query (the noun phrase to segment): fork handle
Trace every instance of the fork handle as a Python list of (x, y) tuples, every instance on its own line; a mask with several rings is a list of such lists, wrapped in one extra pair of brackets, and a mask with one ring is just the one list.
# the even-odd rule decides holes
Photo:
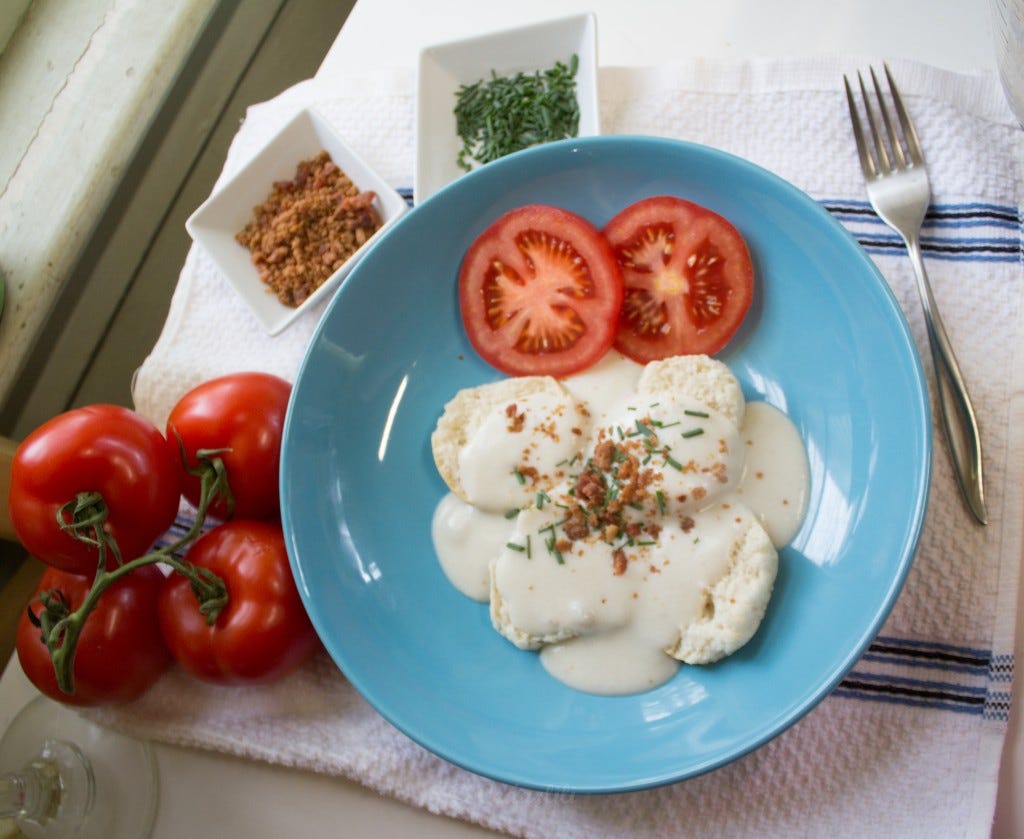
[(935, 302), (922, 257), (919, 241), (915, 237), (905, 242), (916, 274), (926, 325), (944, 427), (959, 485), (967, 507), (980, 524), (987, 524), (987, 516), (984, 494), (981, 440), (976, 416), (954, 352)]

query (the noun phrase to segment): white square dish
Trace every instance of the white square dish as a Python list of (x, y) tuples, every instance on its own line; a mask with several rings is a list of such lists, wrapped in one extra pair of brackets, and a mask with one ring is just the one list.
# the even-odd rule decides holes
[[(192, 239), (202, 246), (248, 305), (260, 325), (271, 335), (279, 333), (298, 317), (334, 292), (346, 276), (385, 231), (409, 209), (405, 200), (364, 162), (344, 141), (326, 119), (314, 110), (307, 107), (301, 111), (267, 142), (265, 146), (236, 174), (217, 188), (186, 222), (186, 228)], [(247, 248), (234, 239), (253, 216), (253, 208), (265, 201), (275, 182), (293, 180), (298, 163), (314, 157), (322, 151), (328, 152), (332, 160), (361, 191), (373, 191), (376, 195), (374, 205), (381, 219), (381, 226), (318, 288), (297, 307), (285, 306), (262, 280)]]
[(548, 70), (558, 62), (568, 64), (574, 54), (579, 58), (575, 82), (579, 113), (578, 137), (599, 135), (596, 27), (595, 14), (588, 13), (432, 46), (421, 51), (418, 64), (416, 115), (416, 150), (414, 180), (414, 198), (418, 204), (466, 172), (456, 162), (462, 143), (458, 135), (454, 111), (460, 87), (491, 77), (492, 72), (500, 76)]

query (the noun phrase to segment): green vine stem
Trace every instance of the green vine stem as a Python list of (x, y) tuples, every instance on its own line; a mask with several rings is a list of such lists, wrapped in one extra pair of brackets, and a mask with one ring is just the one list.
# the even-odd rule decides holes
[[(217, 451), (198, 451), (200, 467), (189, 470), (200, 477), (201, 489), (195, 520), (188, 532), (173, 543), (127, 562), (123, 561), (116, 541), (105, 527), (109, 510), (101, 494), (83, 491), (57, 511), (57, 521), (61, 529), (76, 539), (98, 549), (97, 570), (90, 590), (82, 604), (74, 611), (61, 591), (53, 590), (41, 592), (38, 599), (43, 607), (37, 618), (29, 612), (49, 650), (60, 690), (69, 695), (74, 693), (73, 664), (78, 641), (87, 620), (103, 593), (113, 584), (142, 566), (161, 562), (188, 579), (202, 614), (208, 625), (213, 625), (228, 602), (228, 592), (223, 580), (209, 570), (200, 568), (175, 556), (200, 536), (211, 503), (217, 497), (227, 497), (229, 509), (232, 505), (225, 469)], [(108, 553), (114, 556), (117, 567), (107, 570)]]

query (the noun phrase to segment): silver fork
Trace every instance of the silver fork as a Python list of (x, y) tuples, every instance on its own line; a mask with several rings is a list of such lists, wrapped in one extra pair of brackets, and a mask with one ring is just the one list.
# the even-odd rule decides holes
[[(857, 75), (871, 137), (865, 137), (850, 81), (843, 76), (855, 140), (870, 202), (879, 216), (902, 237), (914, 268), (929, 340), (945, 431), (961, 491), (969, 510), (982, 525), (987, 519), (984, 496), (981, 442), (976, 417), (957, 361), (935, 302), (921, 254), (919, 232), (931, 198), (929, 179), (917, 135), (886, 63), (884, 70), (902, 134), (893, 120), (874, 69), (869, 70), (876, 99), (873, 107), (862, 75)], [(884, 137), (875, 116), (876, 108), (881, 117)]]

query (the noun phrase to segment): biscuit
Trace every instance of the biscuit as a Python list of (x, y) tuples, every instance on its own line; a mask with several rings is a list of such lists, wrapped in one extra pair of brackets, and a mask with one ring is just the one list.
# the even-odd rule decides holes
[(680, 635), (675, 644), (666, 648), (667, 653), (688, 664), (710, 664), (732, 654), (752, 638), (762, 621), (771, 597), (778, 568), (778, 555), (766, 531), (757, 521), (752, 520), (749, 525), (731, 544), (729, 564), (725, 574), (704, 593), (704, 607), (702, 613), (688, 625), (680, 627)]
[(460, 452), (468, 443), (490, 412), (527, 397), (547, 391), (553, 396), (571, 402), (571, 395), (554, 377), (542, 376), (508, 378), (471, 388), (460, 390), (446, 405), (431, 436), (431, 446), (435, 464), (441, 476), (451, 491), (468, 503), (473, 503), (466, 495), (461, 483), (459, 459)]
[(491, 563), (490, 605), (489, 612), (492, 625), (495, 630), (520, 649), (537, 650), (546, 645), (564, 641), (576, 636), (576, 632), (566, 627), (553, 627), (551, 632), (543, 634), (531, 633), (515, 625), (512, 620), (508, 604), (503, 598), (496, 581), (495, 561)]
[(745, 402), (740, 383), (724, 363), (705, 355), (686, 355), (673, 357), (648, 363), (641, 374), (637, 389), (640, 395), (653, 397), (664, 395), (673, 395), (677, 398), (690, 398), (725, 416), (738, 427), (741, 423), (745, 409)]

